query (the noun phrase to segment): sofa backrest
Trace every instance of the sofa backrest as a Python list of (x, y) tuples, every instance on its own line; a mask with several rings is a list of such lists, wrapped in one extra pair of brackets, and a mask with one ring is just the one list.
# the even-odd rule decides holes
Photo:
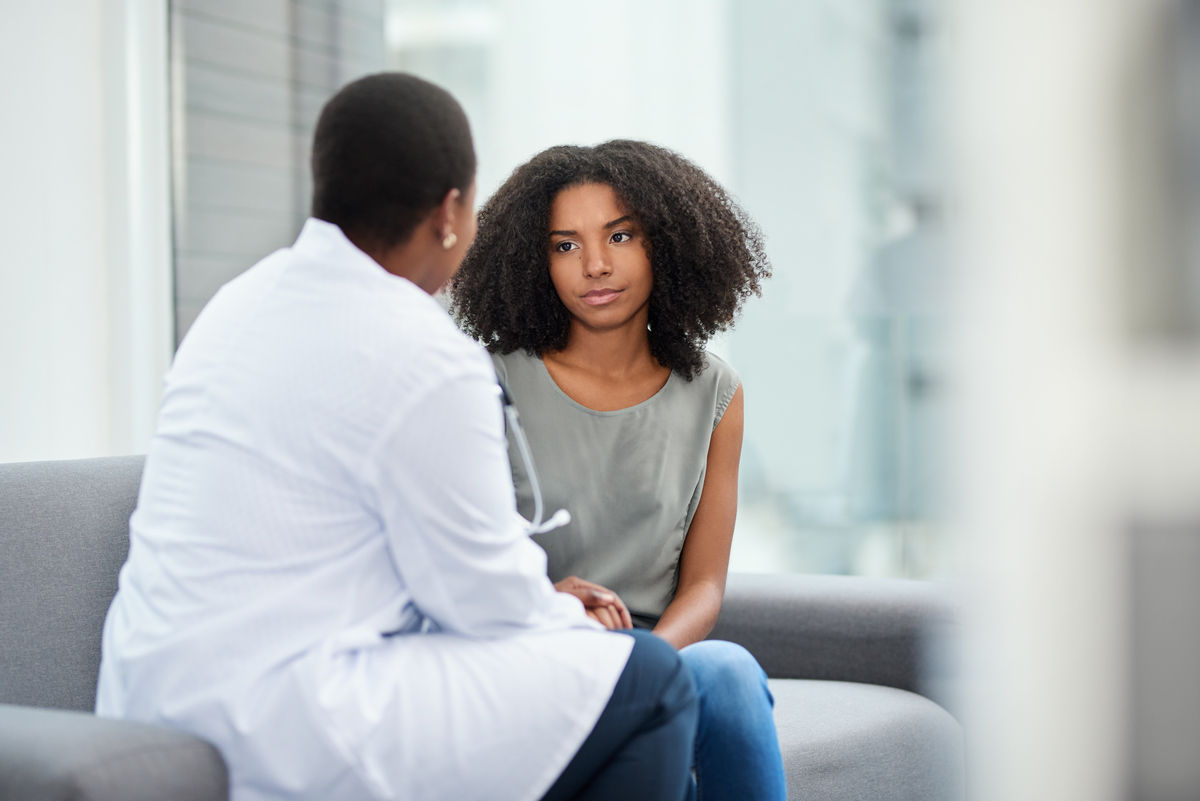
[(0, 464), (0, 703), (17, 704), (91, 711), (94, 703), (103, 622), (117, 585), (117, 576), (128, 552), (128, 522), (135, 505), (145, 457), (131, 456), (62, 461)]

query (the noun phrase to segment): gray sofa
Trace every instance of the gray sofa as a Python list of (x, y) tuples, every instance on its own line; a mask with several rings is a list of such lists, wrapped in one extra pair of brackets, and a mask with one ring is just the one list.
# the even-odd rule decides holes
[[(227, 797), (228, 782), (222, 757), (212, 746), (188, 734), (140, 724), (99, 719), (89, 713), (93, 705), (101, 626), (127, 549), (127, 523), (134, 506), (143, 462), (141, 456), (0, 465), (0, 758), (0, 799), (56, 799), (216, 801)], [(827, 576), (756, 576), (731, 574), (726, 599), (714, 637), (740, 642), (753, 652), (770, 675), (791, 798), (815, 801), (957, 801), (963, 794), (962, 730), (936, 690), (942, 683), (928, 645), (953, 625), (952, 608), (936, 586), (920, 582)]]

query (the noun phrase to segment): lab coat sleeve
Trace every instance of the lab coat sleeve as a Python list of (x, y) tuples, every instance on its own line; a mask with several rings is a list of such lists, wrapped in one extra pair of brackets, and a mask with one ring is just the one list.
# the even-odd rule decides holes
[(577, 599), (555, 591), (546, 574), (546, 554), (527, 536), (516, 510), (499, 396), (489, 365), (482, 363), (439, 381), (404, 410), (377, 453), (377, 500), (394, 565), (418, 609), (443, 629), (471, 636), (500, 636), (531, 627), (598, 627), (585, 616)]

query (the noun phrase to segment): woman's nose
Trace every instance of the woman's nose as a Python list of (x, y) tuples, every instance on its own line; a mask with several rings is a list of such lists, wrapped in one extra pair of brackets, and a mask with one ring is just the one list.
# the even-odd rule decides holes
[(586, 277), (593, 278), (603, 277), (611, 274), (611, 268), (602, 251), (593, 251), (584, 254), (584, 270)]

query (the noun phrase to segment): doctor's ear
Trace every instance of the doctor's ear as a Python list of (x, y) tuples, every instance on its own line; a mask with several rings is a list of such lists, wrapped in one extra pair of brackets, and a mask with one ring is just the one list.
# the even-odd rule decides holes
[(457, 219), (460, 215), (462, 193), (460, 189), (455, 188), (448, 191), (439, 205), (434, 215), (436, 236), (441, 240), (443, 249), (448, 250), (452, 249), (457, 242), (458, 238), (454, 230)]

